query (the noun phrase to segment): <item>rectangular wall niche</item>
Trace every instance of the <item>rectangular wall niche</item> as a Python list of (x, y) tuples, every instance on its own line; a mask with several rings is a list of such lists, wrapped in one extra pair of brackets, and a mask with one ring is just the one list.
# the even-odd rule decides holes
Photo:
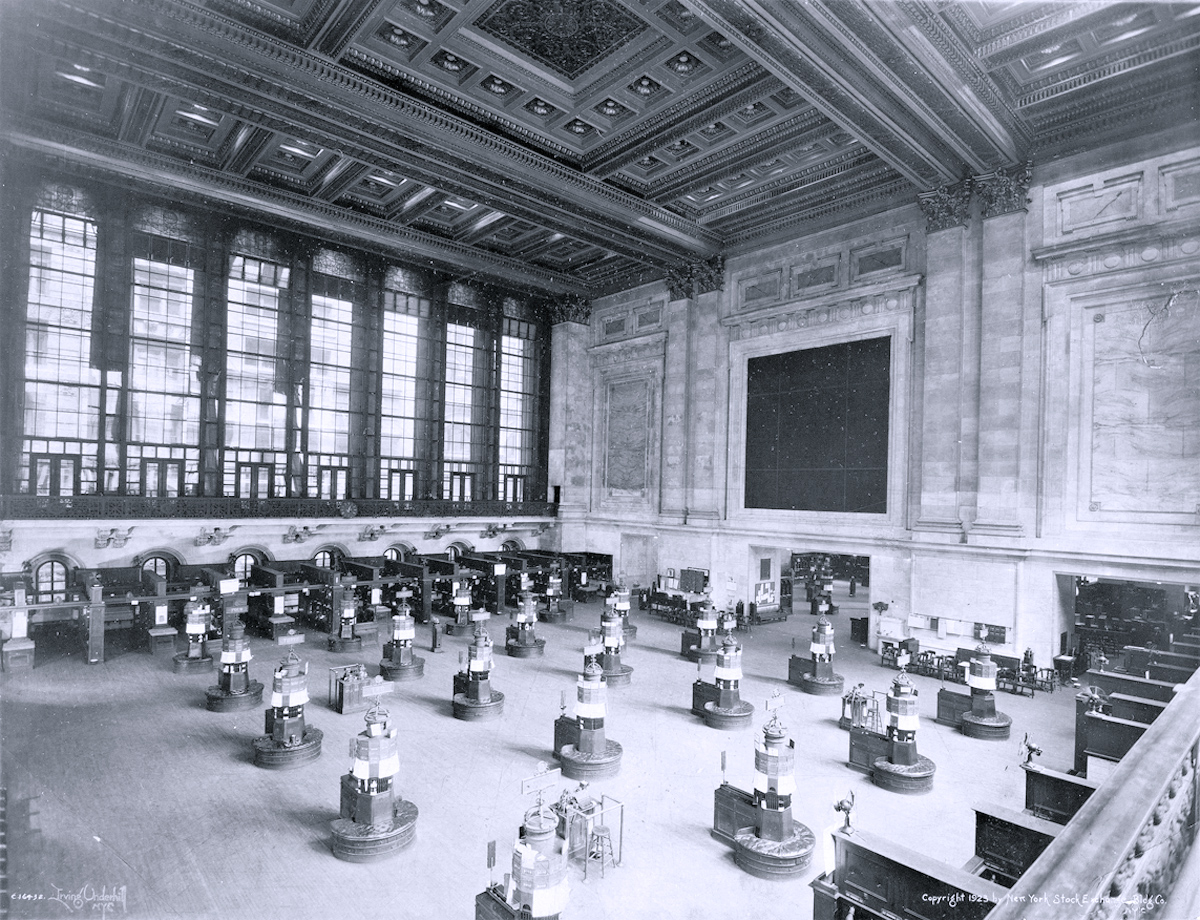
[(611, 496), (644, 498), (648, 484), (649, 386), (646, 380), (635, 380), (611, 384), (608, 391), (607, 416), (606, 486)]
[(890, 375), (890, 336), (759, 357), (748, 360), (747, 376), (745, 508), (830, 512), (886, 513)]

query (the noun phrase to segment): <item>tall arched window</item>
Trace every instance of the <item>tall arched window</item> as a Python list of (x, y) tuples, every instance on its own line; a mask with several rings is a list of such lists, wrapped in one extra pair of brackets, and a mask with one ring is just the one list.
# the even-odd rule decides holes
[(56, 560), (50, 560), (39, 565), (35, 571), (35, 591), (37, 602), (41, 603), (65, 601), (68, 582), (68, 570), (65, 564)]

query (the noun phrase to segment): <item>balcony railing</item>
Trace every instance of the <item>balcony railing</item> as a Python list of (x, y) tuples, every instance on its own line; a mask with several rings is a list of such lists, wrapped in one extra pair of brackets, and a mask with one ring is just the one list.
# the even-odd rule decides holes
[(330, 500), (301, 498), (248, 499), (213, 497), (159, 498), (101, 495), (57, 497), (12, 495), (0, 497), (0, 520), (184, 519), (289, 518), (328, 518), (457, 517), (476, 516), (499, 517), (554, 517), (558, 506), (546, 501), (507, 502), (494, 500), (462, 502), (439, 500), (396, 501), (375, 499)]

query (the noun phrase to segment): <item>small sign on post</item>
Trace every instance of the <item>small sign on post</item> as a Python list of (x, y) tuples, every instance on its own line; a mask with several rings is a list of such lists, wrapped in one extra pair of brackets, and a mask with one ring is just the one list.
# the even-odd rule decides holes
[(722, 785), (726, 784), (727, 751), (723, 750), (722, 749), (721, 756)]

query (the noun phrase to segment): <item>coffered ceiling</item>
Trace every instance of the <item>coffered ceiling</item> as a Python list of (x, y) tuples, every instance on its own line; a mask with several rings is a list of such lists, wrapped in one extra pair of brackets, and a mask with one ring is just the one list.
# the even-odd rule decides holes
[(551, 290), (592, 296), (663, 276), (668, 267), (760, 246), (908, 201), (931, 187), (1195, 117), (1200, 72), (1200, 4), (899, 0), (220, 0), (12, 0), (0, 5), (2, 135), (9, 151), (117, 173), (137, 182), (318, 226), (437, 264)]

